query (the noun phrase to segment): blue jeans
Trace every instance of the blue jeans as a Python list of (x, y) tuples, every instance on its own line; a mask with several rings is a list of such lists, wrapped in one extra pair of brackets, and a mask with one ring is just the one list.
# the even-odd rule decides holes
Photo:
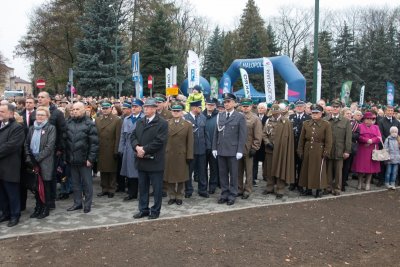
[[(159, 172), (155, 172), (139, 171), (139, 212), (148, 212), (152, 214), (156, 214), (159, 215), (160, 213), (162, 201), (163, 177), (163, 171)], [(149, 193), (150, 181), (153, 187), (154, 195), (154, 204), (149, 210)]]
[(386, 167), (385, 180), (385, 184), (387, 184), (394, 185), (396, 180), (398, 168), (398, 164), (387, 164)]

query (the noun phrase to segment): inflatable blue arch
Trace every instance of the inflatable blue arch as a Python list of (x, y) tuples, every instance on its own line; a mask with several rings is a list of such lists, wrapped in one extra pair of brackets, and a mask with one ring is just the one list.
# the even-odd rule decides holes
[[(286, 56), (277, 56), (268, 58), (271, 62), (273, 64), (274, 72), (277, 71), (283, 79), (288, 85), (288, 101), (291, 102), (297, 101), (298, 99), (305, 100), (306, 94), (306, 81), (304, 77), (297, 68), (290, 58)], [(263, 62), (263, 58), (257, 58), (255, 59), (238, 59), (234, 60), (221, 79), (219, 86), (220, 90), (220, 94), (228, 92), (232, 94), (232, 85), (240, 76), (240, 67), (246, 70), (248, 74), (264, 73)]]

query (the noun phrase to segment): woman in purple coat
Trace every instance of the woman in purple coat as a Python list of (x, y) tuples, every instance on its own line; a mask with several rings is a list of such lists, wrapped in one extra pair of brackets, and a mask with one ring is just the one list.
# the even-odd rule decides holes
[(358, 149), (353, 162), (352, 167), (352, 171), (358, 173), (358, 189), (361, 190), (363, 182), (364, 174), (366, 179), (365, 184), (365, 190), (370, 190), (370, 183), (372, 174), (380, 172), (380, 161), (372, 161), (372, 151), (376, 148), (378, 148), (381, 141), (381, 134), (379, 128), (375, 123), (376, 116), (370, 112), (366, 112), (363, 118), (363, 122), (359, 126), (359, 130)]

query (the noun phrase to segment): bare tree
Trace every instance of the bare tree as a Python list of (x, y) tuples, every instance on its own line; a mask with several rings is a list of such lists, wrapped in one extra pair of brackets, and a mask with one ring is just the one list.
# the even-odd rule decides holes
[(277, 34), (280, 41), (280, 46), (282, 47), (284, 54), (288, 55), (295, 62), (296, 57), (299, 52), (304, 41), (308, 39), (312, 34), (312, 26), (314, 22), (313, 9), (303, 9), (292, 7), (285, 6), (279, 9), (279, 16), (272, 19), (274, 25), (276, 29)]

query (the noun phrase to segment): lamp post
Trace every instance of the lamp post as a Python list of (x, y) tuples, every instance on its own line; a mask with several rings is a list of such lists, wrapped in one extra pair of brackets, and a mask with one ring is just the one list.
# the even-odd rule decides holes
[(115, 25), (116, 29), (115, 38), (115, 59), (114, 70), (115, 88), (115, 94), (116, 98), (119, 98), (118, 93), (118, 88), (117, 73), (118, 55), (117, 44), (118, 38), (117, 40), (118, 28), (118, 15), (115, 9), (114, 8), (114, 4), (110, 4), (109, 7), (110, 9), (111, 7), (113, 11), (115, 16)]
[(313, 81), (312, 100), (314, 104), (318, 101), (317, 96), (317, 86), (318, 58), (318, 42), (319, 22), (319, 0), (315, 0), (315, 11), (314, 30), (314, 49), (313, 68)]

